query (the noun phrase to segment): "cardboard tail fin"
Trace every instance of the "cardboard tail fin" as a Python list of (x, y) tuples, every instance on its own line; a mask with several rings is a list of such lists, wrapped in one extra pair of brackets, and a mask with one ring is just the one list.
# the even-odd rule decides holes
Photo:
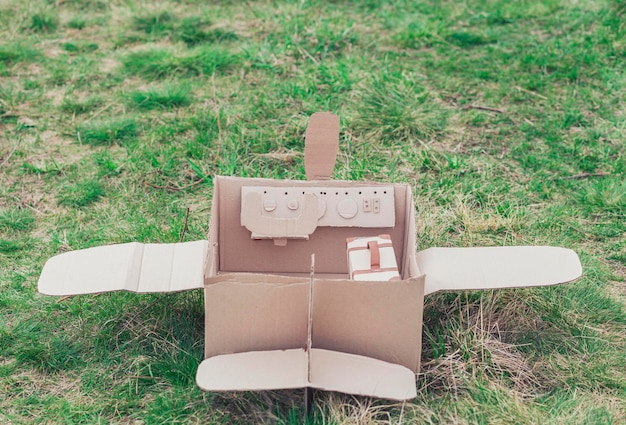
[(170, 292), (201, 288), (204, 284), (205, 265), (208, 259), (208, 241), (202, 240), (193, 242), (166, 244), (152, 244), (130, 243), (97, 247), (67, 252), (50, 258), (46, 263), (39, 278), (38, 287), (39, 292), (48, 295), (72, 295), (124, 290), (141, 293), (160, 292)]
[(446, 248), (431, 248), (417, 253), (416, 258), (420, 271), (426, 275), (425, 284), (425, 295), (442, 290), (463, 290), (523, 287), (554, 285), (574, 280), (582, 275), (582, 266), (576, 253), (569, 249), (557, 247), (535, 246), (516, 246), (510, 247)]
[(305, 172), (307, 180), (325, 180), (329, 179), (334, 169), (338, 147), (340, 128), (340, 124), (339, 117), (329, 112), (319, 112), (314, 114), (310, 117), (305, 136)]
[(197, 386), (206, 391), (272, 390), (309, 387), (324, 390), (396, 400), (407, 400), (416, 397), (415, 374), (410, 370), (402, 366), (362, 356), (321, 349), (312, 348), (310, 352), (310, 364), (307, 352), (303, 349), (260, 351), (220, 355), (204, 360), (199, 366), (196, 377)]

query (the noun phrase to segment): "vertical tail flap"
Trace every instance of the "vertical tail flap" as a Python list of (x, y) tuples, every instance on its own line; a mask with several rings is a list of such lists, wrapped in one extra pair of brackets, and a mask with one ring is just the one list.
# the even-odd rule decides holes
[(308, 180), (325, 180), (329, 179), (334, 169), (338, 148), (339, 132), (340, 128), (339, 117), (329, 112), (319, 112), (314, 114), (310, 118), (305, 137), (305, 173)]

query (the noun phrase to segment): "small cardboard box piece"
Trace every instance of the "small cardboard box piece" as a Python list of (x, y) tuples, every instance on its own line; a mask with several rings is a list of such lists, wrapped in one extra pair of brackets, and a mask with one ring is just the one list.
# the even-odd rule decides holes
[(349, 269), (349, 278), (353, 280), (368, 281), (379, 281), (400, 280), (393, 244), (390, 235), (380, 235), (376, 237), (371, 237), (351, 238), (347, 239), (347, 257)]
[[(488, 289), (559, 284), (578, 278), (583, 272), (577, 255), (567, 248), (540, 247), (432, 248), (416, 253), (414, 196), (410, 185), (328, 180), (333, 170), (338, 144), (339, 118), (329, 113), (318, 113), (311, 116), (306, 135), (305, 162), (307, 181), (215, 177), (208, 240), (169, 244), (126, 243), (74, 251), (51, 257), (43, 268), (38, 285), (41, 294), (68, 295), (123, 290), (135, 292), (166, 292), (205, 288), (205, 357), (197, 371), (197, 386), (208, 391), (268, 390), (307, 387), (396, 400), (407, 400), (416, 396), (415, 377), (420, 365), (424, 296), (440, 290)], [(400, 281), (350, 281), (345, 240), (386, 234), (393, 243)]]

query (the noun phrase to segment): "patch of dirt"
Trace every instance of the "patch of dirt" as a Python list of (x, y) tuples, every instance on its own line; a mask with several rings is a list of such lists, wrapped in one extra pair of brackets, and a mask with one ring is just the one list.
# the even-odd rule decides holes
[(293, 163), (297, 157), (302, 156), (302, 153), (285, 149), (281, 147), (281, 148), (272, 152), (266, 153), (257, 154), (257, 156), (270, 159), (275, 160), (286, 163)]
[(52, 89), (46, 90), (44, 97), (45, 97), (51, 100), (51, 104), (54, 106), (58, 106), (62, 103), (64, 95), (64, 91), (62, 89), (58, 88), (54, 88)]
[(42, 153), (47, 155), (50, 157), (58, 155), (62, 158), (60, 164), (70, 164), (78, 161), (84, 157), (88, 153), (82, 148), (72, 139), (63, 136), (53, 131), (45, 131), (40, 134), (41, 141), (43, 142), (47, 149), (44, 149)]
[(99, 68), (100, 72), (107, 74), (112, 73), (118, 68), (122, 65), (121, 64), (120, 62), (108, 56), (102, 59), (102, 60)]
[(33, 64), (29, 64), (26, 68), (26, 74), (24, 75), (34, 76), (38, 76), (42, 74), (43, 69), (41, 65), (37, 63), (31, 63)]
[(65, 52), (57, 46), (55, 44), (54, 46), (50, 46), (43, 49), (43, 52), (46, 57), (55, 59), (59, 57), (60, 56)]
[(609, 281), (610, 285), (608, 287), (608, 292), (615, 298), (621, 300), (626, 308), (626, 266), (621, 264), (611, 263), (611, 268), (618, 277), (622, 279), (621, 281)]

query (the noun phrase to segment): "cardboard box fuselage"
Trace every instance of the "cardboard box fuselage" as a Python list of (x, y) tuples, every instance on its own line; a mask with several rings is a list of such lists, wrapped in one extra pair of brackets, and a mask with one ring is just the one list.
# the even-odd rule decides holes
[[(303, 187), (324, 186), (329, 188), (329, 196), (334, 196), (332, 188), (350, 186), (355, 189), (379, 185), (367, 182), (315, 181), (285, 181), (228, 177), (215, 177), (215, 183), (209, 239), (210, 253), (205, 282), (206, 322), (206, 340), (205, 357), (238, 352), (306, 348), (310, 301), (312, 308), (311, 331), (312, 347), (365, 356), (404, 366), (414, 372), (419, 371), (424, 290), (424, 277), (420, 275), (415, 258), (415, 218), (411, 187), (405, 184), (395, 184), (395, 226), (391, 228), (318, 227), (307, 240), (289, 240), (285, 246), (275, 245), (271, 239), (254, 240), (240, 222), (241, 187), (248, 186)], [(368, 282), (348, 280), (349, 275), (346, 257), (346, 238), (377, 235), (383, 233), (391, 234), (402, 281)], [(315, 258), (312, 301), (309, 297), (312, 254)]]

